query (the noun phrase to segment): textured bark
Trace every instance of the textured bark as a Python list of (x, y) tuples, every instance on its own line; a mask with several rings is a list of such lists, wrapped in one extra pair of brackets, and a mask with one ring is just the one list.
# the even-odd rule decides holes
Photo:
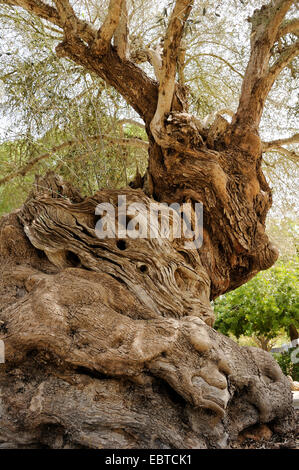
[[(8, 0), (5, 4), (20, 6), (63, 28), (65, 39), (56, 49), (58, 57), (66, 57), (98, 75), (119, 92), (144, 120), (149, 142), (149, 165), (145, 176), (136, 178), (131, 189), (102, 191), (85, 199), (68, 184), (51, 174), (44, 179), (39, 179), (22, 208), (0, 220), (1, 286), (0, 337), (5, 343), (5, 364), (0, 366), (1, 405), (0, 440), (2, 447), (107, 447), (111, 448), (230, 447), (246, 428), (266, 422), (273, 432), (286, 434), (294, 428), (291, 387), (271, 355), (259, 349), (242, 347), (213, 329), (214, 315), (210, 300), (244, 283), (261, 270), (269, 268), (279, 255), (265, 234), (265, 220), (272, 201), (270, 189), (261, 170), (263, 146), (258, 134), (258, 125), (265, 99), (278, 72), (296, 54), (293, 46), (269, 68), (271, 50), (291, 1), (275, 0), (254, 14), (251, 56), (245, 76), (238, 110), (230, 124), (217, 112), (213, 119), (203, 123), (188, 112), (185, 88), (174, 81), (184, 24), (192, 7), (192, 1), (177, 0), (168, 26), (161, 66), (156, 67), (159, 83), (151, 79), (121, 52), (118, 38), (115, 47), (110, 44), (121, 16), (121, 1), (111, 1), (110, 5), (118, 5), (118, 12), (110, 10), (98, 33), (76, 17), (68, 1), (55, 1), (56, 9), (35, 0)], [(203, 247), (186, 250), (183, 239), (149, 238), (99, 239), (95, 232), (97, 203), (108, 202), (116, 206), (119, 195), (126, 195), (128, 205), (133, 202), (144, 203), (140, 225), (151, 202), (204, 204)]]
[(292, 430), (293, 422), (292, 399), (289, 383), (270, 354), (255, 348), (241, 347), (212, 328), (213, 314), (210, 302), (210, 278), (198, 254), (164, 238), (150, 239), (98, 239), (95, 235), (95, 206), (102, 201), (116, 203), (118, 194), (126, 194), (128, 204), (137, 201), (148, 205), (150, 201), (140, 190), (114, 191), (101, 191), (84, 200), (71, 187), (52, 175), (44, 180), (39, 180), (22, 209), (2, 218), (0, 228), (1, 279), (0, 336), (5, 342), (6, 362), (0, 368), (1, 403), (0, 434), (1, 447), (102, 448), (166, 448), (173, 447), (188, 448), (229, 447), (244, 429), (258, 423), (267, 423), (274, 432), (285, 434)]

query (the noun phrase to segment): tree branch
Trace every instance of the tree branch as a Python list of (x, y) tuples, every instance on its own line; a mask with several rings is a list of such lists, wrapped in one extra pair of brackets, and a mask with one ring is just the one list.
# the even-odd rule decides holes
[[(233, 120), (233, 126), (244, 133), (244, 129), (250, 129), (255, 132), (258, 128), (266, 98), (276, 77), (279, 72), (274, 76), (269, 70), (269, 63), (271, 55), (271, 50), (276, 40), (279, 28), (286, 14), (295, 0), (272, 0), (268, 5), (264, 6), (259, 10), (256, 10), (250, 20), (252, 24), (251, 45), (251, 52), (250, 57), (244, 77), (238, 109)], [(272, 82), (269, 76), (270, 72), (273, 79)]]
[(231, 70), (237, 74), (242, 78), (244, 78), (244, 75), (241, 73), (233, 66), (226, 60), (222, 57), (212, 53), (199, 53), (195, 55), (193, 55), (186, 61), (186, 65), (192, 61), (194, 59), (198, 57), (205, 56), (209, 56), (217, 59), (221, 61), (227, 65)]
[[(16, 7), (20, 7), (35, 15), (52, 23), (58, 26), (63, 29), (64, 24), (58, 12), (54, 7), (50, 6), (39, 0), (0, 0), (0, 4), (2, 4)], [(77, 32), (80, 37), (89, 44), (94, 41), (95, 33), (93, 29), (89, 24), (84, 21), (79, 19), (75, 16), (74, 20), (76, 23)], [(64, 1), (59, 3), (65, 3)]]
[(137, 126), (141, 128), (141, 129), (145, 129), (145, 125), (133, 119), (127, 118), (126, 118), (118, 121), (117, 122), (118, 125), (129, 124)]
[(299, 161), (299, 154), (296, 152), (285, 148), (280, 146), (274, 147), (274, 146), (270, 149), (272, 150), (266, 150), (262, 152), (279, 153), (285, 156), (290, 160), (298, 165)]
[(114, 34), (114, 43), (117, 52), (119, 56), (122, 60), (127, 60), (129, 57), (128, 31), (127, 18), (127, 7), (126, 0), (122, 0), (121, 13), (119, 22)]
[(299, 19), (295, 18), (296, 19), (288, 20), (284, 21), (281, 25), (278, 31), (276, 39), (277, 40), (282, 37), (290, 33), (296, 34), (298, 37), (299, 33)]
[(102, 25), (98, 31), (96, 39), (93, 46), (93, 49), (96, 54), (101, 55), (105, 54), (110, 46), (112, 38), (116, 30), (120, 20), (122, 12), (122, 6), (123, 0), (110, 0), (108, 11), (108, 13)]
[(78, 30), (77, 25), (77, 18), (73, 9), (68, 0), (54, 0), (56, 7), (58, 13), (61, 20), (66, 39), (70, 39), (77, 34)]
[(299, 155), (296, 151), (292, 150), (286, 149), (283, 145), (299, 143), (299, 135), (298, 133), (288, 138), (279, 139), (269, 142), (263, 142), (262, 145), (262, 152), (276, 151), (286, 156), (291, 160), (296, 163), (298, 163), (299, 159)]
[(295, 150), (291, 150), (284, 147), (283, 146), (283, 145), (299, 143), (299, 135), (298, 133), (288, 138), (279, 139), (269, 142), (263, 142), (262, 145), (262, 152), (276, 152), (281, 154), (285, 156), (290, 160), (295, 163), (298, 164), (299, 159), (299, 155)]
[(279, 139), (269, 142), (263, 142), (263, 149), (264, 151), (272, 149), (282, 145), (289, 144), (299, 143), (299, 133), (287, 138)]
[(86, 69), (102, 78), (105, 82), (114, 87), (135, 110), (146, 123), (150, 123), (155, 112), (157, 100), (158, 90), (157, 83), (146, 75), (145, 72), (130, 61), (122, 61), (118, 55), (114, 48), (109, 48), (107, 53), (100, 58), (94, 54), (90, 47), (86, 47), (80, 40), (74, 40), (70, 43), (62, 43), (56, 47), (56, 51), (57, 55), (69, 58)]
[(270, 67), (269, 72), (266, 77), (266, 85), (269, 92), (273, 84), (277, 77), (280, 73), (299, 53), (299, 39), (296, 42), (287, 47), (283, 49), (279, 57), (275, 63)]
[(104, 135), (97, 135), (93, 136), (89, 136), (84, 140), (80, 140), (76, 139), (67, 141), (57, 146), (55, 146), (48, 152), (34, 158), (17, 170), (4, 177), (0, 179), (0, 186), (10, 181), (18, 176), (24, 176), (37, 164), (41, 161), (51, 157), (53, 154), (58, 152), (68, 147), (72, 147), (79, 144), (84, 145), (85, 141), (87, 140), (91, 142), (101, 141), (103, 139), (109, 143), (124, 146), (130, 146), (139, 148), (143, 148), (144, 150), (148, 150), (148, 142), (144, 141), (141, 139), (135, 137), (129, 138), (120, 138), (112, 136)]
[[(77, 35), (73, 37), (71, 41), (65, 41), (57, 46), (56, 53), (58, 57), (67, 57), (83, 67), (99, 76), (109, 84), (114, 87), (145, 121), (149, 124), (155, 112), (157, 100), (157, 83), (151, 79), (138, 67), (129, 61), (122, 61), (115, 50), (108, 45), (108, 49), (105, 55), (100, 58), (94, 52), (92, 46), (96, 38), (96, 33), (91, 25), (75, 17), (77, 25)], [(45, 19), (62, 28), (63, 28), (63, 21), (55, 8), (49, 6), (39, 0), (0, 0), (0, 3), (12, 6), (21, 7), (39, 17)], [(107, 16), (103, 26), (105, 31), (108, 21)], [(114, 0), (111, 0), (110, 7), (112, 6)], [(83, 41), (89, 45), (90, 47), (86, 46)]]
[(166, 113), (170, 112), (175, 89), (176, 66), (178, 57), (180, 50), (180, 45), (186, 20), (187, 20), (192, 8), (193, 0), (177, 0), (170, 18), (164, 42), (162, 65), (161, 69), (157, 109), (154, 117), (151, 123), (151, 130), (157, 142), (161, 133), (161, 128), (163, 125), (163, 119)]

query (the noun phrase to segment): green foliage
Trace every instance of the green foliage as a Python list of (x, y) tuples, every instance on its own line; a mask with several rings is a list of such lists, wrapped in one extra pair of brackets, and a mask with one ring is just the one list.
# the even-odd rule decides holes
[[(136, 137), (145, 139), (145, 132), (137, 126), (127, 124), (120, 126), (119, 121), (131, 117), (129, 107), (113, 88), (108, 86), (97, 76), (65, 59), (58, 60), (55, 54), (55, 47), (62, 39), (61, 31), (21, 10), (0, 6), (1, 27), (7, 31), (0, 38), (0, 212), (0, 216), (21, 205), (29, 191), (36, 174), (45, 174), (49, 169), (60, 175), (79, 189), (83, 195), (89, 195), (102, 188), (120, 188), (126, 186), (134, 178), (137, 167), (143, 175), (147, 165), (147, 149), (131, 145), (121, 145), (120, 139)], [(29, 163), (44, 155), (32, 167)], [(10, 176), (14, 177), (3, 184), (1, 180)]]
[(227, 335), (232, 333), (237, 339), (242, 335), (248, 336), (252, 336), (259, 340), (257, 343), (266, 349), (270, 342), (280, 333), (281, 329), (288, 333), (288, 328), (292, 324), (299, 328), (299, 323), (298, 278), (297, 263), (293, 261), (286, 264), (278, 265), (265, 272), (259, 273), (256, 277), (246, 284), (233, 291), (226, 294), (215, 301), (215, 311), (217, 315), (215, 328)]
[[(17, 177), (0, 187), (1, 214), (19, 205), (35, 173), (42, 174), (50, 168), (67, 178), (80, 188), (82, 192), (90, 194), (101, 187), (123, 187), (134, 177), (137, 165), (141, 174), (146, 170), (147, 154), (144, 148), (125, 147), (103, 140), (89, 144), (88, 137), (95, 134), (119, 137), (134, 137), (145, 138), (145, 133), (136, 126), (125, 126), (123, 136), (116, 125), (116, 121), (128, 118), (136, 118), (130, 108), (118, 94), (95, 75), (65, 59), (58, 59), (55, 54), (55, 46), (64, 39), (61, 30), (21, 9), (0, 4), (0, 17), (2, 33), (0, 39), (0, 139), (11, 147), (5, 156), (6, 161), (0, 160), (0, 179), (21, 169), (32, 157), (36, 157), (44, 152), (51, 152), (50, 158), (39, 162), (25, 178)], [(263, 0), (244, 2), (225, 0), (216, 3), (210, 0), (204, 0), (195, 4), (186, 26), (182, 46), (186, 50), (185, 63), (181, 71), (189, 91), (190, 111), (202, 118), (208, 114), (222, 108), (236, 110), (249, 50), (249, 24), (246, 20), (255, 7), (262, 5)], [(272, 91), (263, 116), (261, 135), (264, 140), (270, 140), (288, 132), (292, 134), (296, 132), (297, 82), (288, 68), (282, 74)], [(137, 41), (143, 47), (159, 45), (164, 33), (174, 1), (135, 0), (128, 3), (130, 22), (129, 29), (131, 42)], [(285, 157), (281, 157), (270, 151), (265, 157), (265, 169), (267, 177), (274, 186), (275, 207), (293, 207), (297, 192), (296, 183), (296, 164)], [(97, 29), (105, 18), (107, 2), (92, 1), (87, 2), (79, 0), (76, 4), (76, 11)], [(75, 137), (86, 143), (52, 154), (51, 148)], [(139, 64), (150, 76), (154, 76), (152, 66), (146, 64)], [(28, 145), (20, 149), (26, 139)]]
[[(81, 109), (83, 114), (81, 121), (76, 117), (71, 124), (63, 128), (55, 127), (47, 132), (43, 137), (38, 139), (27, 133), (26, 137), (4, 142), (0, 147), (0, 164), (1, 170), (0, 179), (25, 168), (28, 163), (42, 155), (47, 156), (23, 174), (21, 172), (15, 178), (0, 186), (0, 216), (20, 206), (24, 201), (34, 181), (34, 174), (45, 174), (48, 170), (52, 170), (77, 187), (83, 195), (89, 195), (102, 188), (118, 188), (125, 187), (135, 177), (137, 166), (141, 174), (145, 172), (147, 164), (147, 154), (146, 149), (120, 145), (117, 139), (124, 138), (128, 139), (133, 138), (145, 139), (145, 131), (134, 124), (126, 124), (122, 127), (117, 125), (117, 119), (111, 120), (102, 113), (98, 120), (93, 112), (94, 108), (88, 109), (88, 103), (84, 108), (82, 103)], [(56, 151), (57, 147), (69, 142), (73, 143)], [(115, 143), (105, 139), (105, 135), (115, 139)]]
[(291, 376), (293, 380), (298, 381), (299, 381), (299, 363), (294, 363), (291, 358), (292, 352), (297, 348), (292, 348), (288, 350), (288, 351), (280, 353), (274, 353), (273, 355), (277, 361), (282, 370), (285, 375), (287, 375)]

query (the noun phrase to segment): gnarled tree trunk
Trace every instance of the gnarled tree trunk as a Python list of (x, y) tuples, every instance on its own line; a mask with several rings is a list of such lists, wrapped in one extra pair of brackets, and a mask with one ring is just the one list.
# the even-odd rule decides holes
[[(276, 0), (254, 14), (252, 50), (238, 110), (230, 124), (218, 114), (208, 128), (188, 112), (185, 90), (175, 82), (176, 58), (184, 25), (192, 6), (192, 1), (178, 0), (169, 22), (161, 63), (156, 72), (159, 84), (150, 79), (127, 58), (126, 45), (110, 45), (113, 34), (111, 11), (121, 18), (121, 2), (112, 1), (107, 20), (96, 34), (88, 24), (77, 18), (68, 2), (55, 1), (56, 9), (39, 2), (8, 0), (8, 4), (22, 6), (63, 28), (66, 40), (56, 48), (59, 56), (66, 56), (96, 73), (117, 89), (144, 119), (149, 139), (149, 166), (146, 174), (133, 189), (100, 191), (84, 200), (76, 190), (52, 174), (38, 181), (21, 209), (2, 218), (0, 228), (1, 284), (0, 337), (5, 343), (5, 363), (0, 369), (1, 404), (0, 439), (1, 447), (65, 447), (154, 448), (177, 447), (186, 448), (229, 447), (247, 427), (266, 422), (277, 433), (291, 432), (293, 425), (292, 396), (289, 383), (270, 354), (256, 348), (241, 347), (213, 329), (214, 316), (210, 300), (244, 283), (261, 270), (269, 268), (279, 256), (265, 233), (265, 218), (271, 203), (271, 192), (261, 170), (262, 144), (257, 133), (262, 107), (281, 61), (269, 67), (270, 51), (278, 36), (281, 23), (292, 2)], [(151, 202), (204, 204), (203, 245), (186, 250), (184, 238), (98, 238), (95, 233), (97, 204), (110, 202), (116, 209), (120, 195), (126, 195), (126, 204), (142, 203), (145, 221)], [(283, 57), (284, 65), (295, 56), (290, 50)], [(117, 42), (126, 36), (122, 23)]]

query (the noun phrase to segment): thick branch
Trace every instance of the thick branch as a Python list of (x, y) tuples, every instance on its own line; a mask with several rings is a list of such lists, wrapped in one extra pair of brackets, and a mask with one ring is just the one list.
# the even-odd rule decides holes
[(233, 121), (233, 124), (240, 129), (252, 128), (255, 132), (258, 128), (266, 98), (277, 75), (271, 83), (267, 79), (269, 72), (269, 63), (271, 55), (271, 50), (276, 40), (279, 28), (285, 16), (292, 4), (294, 0), (274, 0), (266, 6), (263, 6), (260, 10), (256, 10), (250, 20), (252, 24), (251, 45), (251, 53), (242, 86), (241, 95), (237, 112)]
[(147, 56), (150, 63), (153, 66), (155, 75), (158, 82), (160, 82), (161, 78), (162, 61), (160, 49), (158, 45), (156, 48), (148, 48), (146, 52), (147, 52)]
[(145, 122), (149, 124), (155, 112), (156, 107), (158, 90), (157, 83), (151, 79), (138, 67), (130, 61), (122, 61), (114, 48), (109, 48), (108, 52), (99, 59), (90, 48), (86, 47), (81, 40), (73, 41), (69, 43), (64, 42), (57, 46), (56, 51), (58, 56), (68, 57), (76, 63), (99, 76), (107, 83), (115, 88), (123, 97), (135, 110)]
[[(81, 39), (90, 45), (92, 45), (96, 37), (96, 33), (91, 26), (75, 17), (72, 20), (76, 21), (77, 31), (77, 35), (73, 37), (71, 41), (66, 41), (58, 45), (56, 49), (57, 55), (61, 57), (68, 57), (76, 63), (95, 73), (118, 91), (124, 98), (147, 123), (151, 121), (156, 109), (157, 95), (157, 84), (152, 80), (139, 68), (129, 61), (122, 61), (116, 52), (111, 48), (109, 42), (106, 54), (99, 59), (91, 48), (86, 46)], [(62, 28), (63, 28), (63, 22), (56, 9), (45, 4), (39, 0), (0, 0), (0, 3), (12, 6), (19, 6), (39, 17), (45, 19)], [(101, 29), (100, 38), (106, 29), (109, 17), (109, 13)], [(110, 6), (112, 6), (112, 0)]]
[(127, 13), (127, 9), (126, 0), (122, 0), (121, 13), (119, 23), (114, 34), (114, 44), (116, 48), (118, 54), (121, 59), (126, 60), (129, 58), (129, 49), (128, 36)]
[(108, 11), (108, 13), (102, 25), (98, 31), (96, 40), (93, 47), (96, 54), (101, 55), (106, 53), (109, 47), (113, 36), (119, 23), (122, 12), (122, 6), (123, 0), (110, 0)]
[(77, 34), (77, 18), (73, 9), (68, 0), (54, 0), (56, 7), (58, 13), (62, 23), (65, 36), (68, 39)]
[(170, 19), (165, 37), (163, 55), (162, 66), (160, 74), (160, 79), (158, 101), (156, 112), (151, 125), (151, 129), (156, 140), (159, 139), (158, 135), (159, 135), (164, 115), (170, 111), (175, 88), (176, 67), (178, 57), (180, 50), (180, 45), (186, 20), (187, 20), (192, 8), (193, 0), (177, 0)]
[(248, 103), (248, 107), (243, 113), (240, 122), (247, 120), (247, 124), (252, 124), (257, 127), (260, 121), (262, 115), (264, 104), (273, 85), (278, 76), (282, 71), (299, 53), (299, 39), (296, 42), (282, 50), (279, 57), (271, 67), (270, 66), (264, 76), (257, 81), (251, 93)]
[(34, 14), (55, 24), (61, 27), (61, 22), (58, 14), (56, 9), (46, 4), (39, 0), (1, 0), (0, 3), (1, 4), (12, 6), (21, 7)]

